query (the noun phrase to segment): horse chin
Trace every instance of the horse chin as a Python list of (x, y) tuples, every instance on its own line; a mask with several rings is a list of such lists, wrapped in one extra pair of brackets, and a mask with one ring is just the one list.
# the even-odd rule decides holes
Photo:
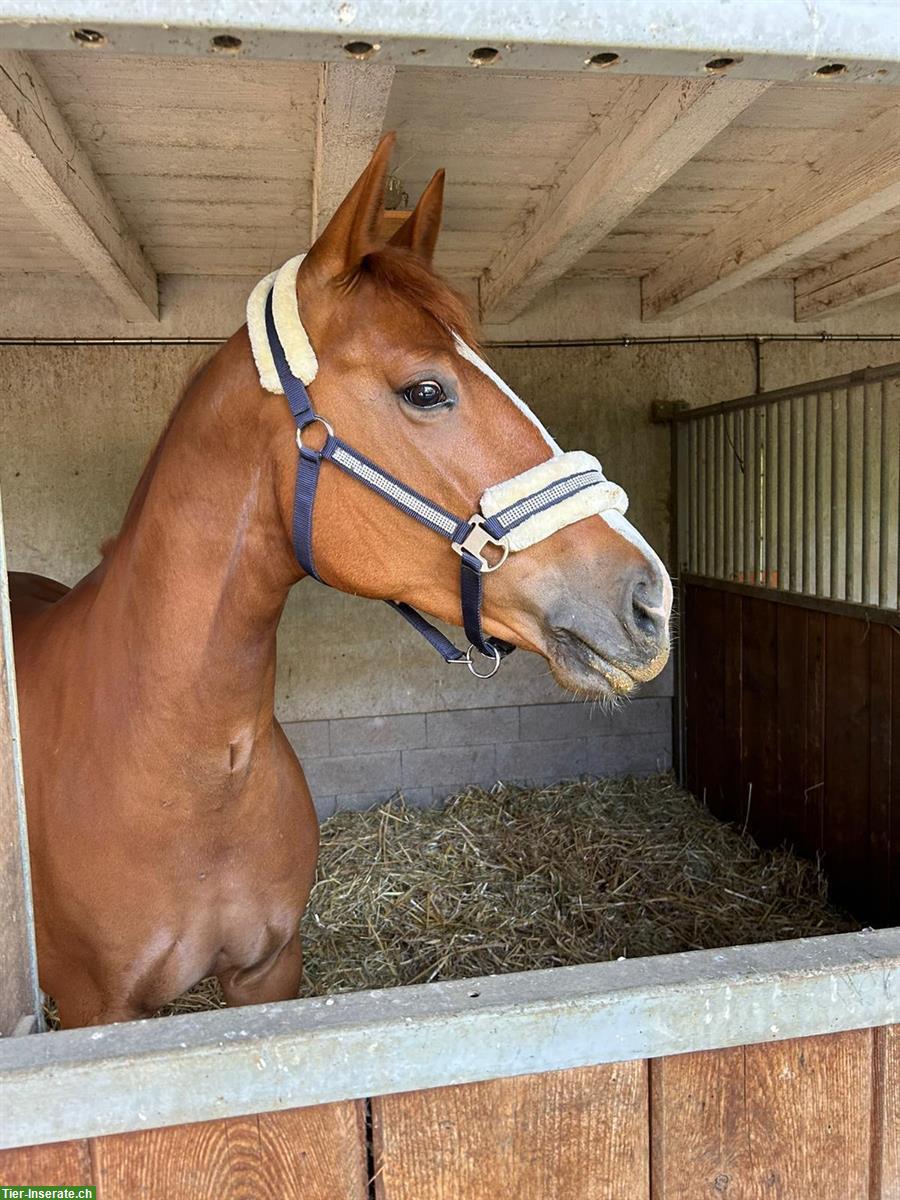
[(553, 677), (561, 687), (585, 699), (614, 701), (628, 697), (639, 683), (648, 681), (658, 675), (668, 660), (668, 646), (661, 650), (649, 661), (637, 664), (624, 662), (608, 655), (570, 630), (554, 632), (552, 649), (546, 654)]

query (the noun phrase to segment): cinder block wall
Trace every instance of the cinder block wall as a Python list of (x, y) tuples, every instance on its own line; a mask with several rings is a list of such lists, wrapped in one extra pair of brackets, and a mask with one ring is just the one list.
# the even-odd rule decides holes
[[(300, 755), (321, 810), (366, 805), (402, 788), (413, 801), (430, 802), (469, 784), (490, 784), (499, 779), (545, 782), (579, 774), (645, 773), (670, 766), (672, 670), (613, 713), (572, 702), (553, 682), (542, 659), (517, 653), (494, 680), (479, 682), (462, 669), (448, 667), (385, 606), (348, 597), (306, 582), (294, 589), (280, 626), (277, 711)], [(189, 347), (19, 347), (0, 347), (0, 472), (11, 564), (73, 583), (96, 563), (99, 542), (116, 530), (144, 461), (189, 373), (205, 352)], [(666, 558), (669, 538), (669, 450), (667, 430), (648, 423), (649, 404), (657, 398), (702, 403), (750, 393), (756, 380), (753, 354), (746, 344), (496, 349), (489, 355), (496, 367), (528, 400), (564, 446), (597, 452), (610, 477), (627, 487), (633, 520)], [(892, 359), (896, 346), (765, 346), (764, 368), (769, 387)]]

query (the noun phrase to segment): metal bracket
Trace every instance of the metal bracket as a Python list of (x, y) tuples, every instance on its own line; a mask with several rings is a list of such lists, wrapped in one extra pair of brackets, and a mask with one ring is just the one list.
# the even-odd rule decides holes
[[(484, 529), (484, 518), (478, 513), (469, 518), (471, 529), (462, 542), (451, 542), (452, 548), (461, 558), (463, 551), (467, 551), (479, 560), (482, 572), (489, 573), (498, 569), (503, 565), (509, 554), (509, 545), (507, 539), (496, 539)], [(502, 551), (501, 559), (492, 564), (484, 555), (482, 550), (489, 544)]]

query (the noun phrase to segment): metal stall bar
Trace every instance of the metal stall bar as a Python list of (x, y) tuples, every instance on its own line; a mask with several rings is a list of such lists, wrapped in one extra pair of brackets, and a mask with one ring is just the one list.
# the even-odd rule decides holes
[(900, 609), (900, 515), (900, 379), (882, 380), (881, 502), (879, 603), (882, 607)]
[(792, 464), (790, 506), (791, 517), (789, 547), (789, 579), (785, 585), (793, 592), (803, 592), (803, 563), (802, 559), (804, 486), (803, 455), (804, 442), (803, 425), (805, 394), (793, 396), (790, 401), (790, 455)]
[(873, 381), (866, 384), (864, 390), (863, 466), (862, 554), (862, 603), (878, 605), (879, 600), (881, 525), (880, 511), (881, 499), (882, 391), (883, 381)]
[(854, 382), (848, 389), (847, 416), (847, 508), (846, 599), (861, 604), (863, 591), (863, 498), (864, 408), (864, 385)]
[(829, 596), (831, 579), (831, 532), (832, 520), (831, 483), (832, 479), (829, 452), (832, 441), (832, 393), (824, 390), (817, 393), (816, 400), (815, 475), (815, 569), (814, 594), (820, 597)]
[(818, 393), (812, 392), (803, 397), (803, 439), (802, 452), (803, 474), (803, 517), (801, 543), (802, 570), (800, 591), (808, 595), (816, 595), (816, 572), (817, 520), (818, 516), (816, 471), (817, 461), (816, 449), (817, 439)]
[(765, 586), (772, 588), (778, 586), (779, 503), (779, 473), (780, 467), (779, 450), (780, 413), (777, 406), (768, 410), (766, 428), (765, 487)]
[(791, 496), (791, 482), (792, 470), (790, 424), (790, 400), (783, 400), (777, 405), (779, 450), (778, 465), (778, 502), (779, 514), (777, 560), (777, 585), (780, 590), (789, 589), (790, 567), (790, 533), (792, 521)]
[(0, 499), (0, 910), (4, 915), (0, 933), (0, 1037), (32, 1032), (41, 1026), (41, 1001), (38, 983), (19, 729), (2, 505)]
[(734, 467), (735, 414), (729, 412), (722, 414), (724, 442), (723, 459), (724, 489), (723, 539), (725, 544), (724, 567), (723, 578), (727, 580), (735, 580), (737, 568), (734, 539), (731, 535), (735, 525), (736, 474)]
[(713, 497), (714, 515), (714, 573), (717, 578), (725, 578), (725, 482), (726, 472), (725, 415), (716, 413), (712, 419), (714, 430), (715, 493)]
[(831, 465), (832, 494), (831, 511), (832, 517), (831, 540), (831, 586), (829, 595), (835, 600), (845, 600), (847, 596), (847, 489), (848, 467), (847, 440), (847, 393), (846, 388), (832, 390), (832, 442)]
[(672, 418), (677, 430), (676, 462), (687, 447), (687, 506), (678, 532), (682, 570), (698, 580), (715, 579), (734, 589), (768, 586), (782, 596), (813, 597), (836, 611), (855, 611), (892, 622), (900, 600), (898, 524), (900, 517), (900, 363), (676, 413)]

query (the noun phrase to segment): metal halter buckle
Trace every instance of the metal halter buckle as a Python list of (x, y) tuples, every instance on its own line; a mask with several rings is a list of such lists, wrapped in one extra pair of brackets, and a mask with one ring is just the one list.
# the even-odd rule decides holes
[[(473, 555), (481, 563), (481, 572), (488, 573), (496, 570), (503, 565), (509, 555), (509, 545), (506, 538), (496, 539), (484, 529), (484, 518), (479, 514), (475, 514), (469, 520), (471, 529), (462, 542), (451, 542), (452, 549), (461, 556), (464, 550)], [(502, 551), (501, 559), (492, 565), (482, 552), (484, 548), (489, 543)]]
[(334, 430), (329, 422), (319, 415), (316, 415), (303, 426), (296, 429), (296, 442), (299, 450), (308, 449), (303, 445), (302, 435), (304, 430), (310, 426), (317, 423), (322, 425), (329, 437), (334, 437)]

